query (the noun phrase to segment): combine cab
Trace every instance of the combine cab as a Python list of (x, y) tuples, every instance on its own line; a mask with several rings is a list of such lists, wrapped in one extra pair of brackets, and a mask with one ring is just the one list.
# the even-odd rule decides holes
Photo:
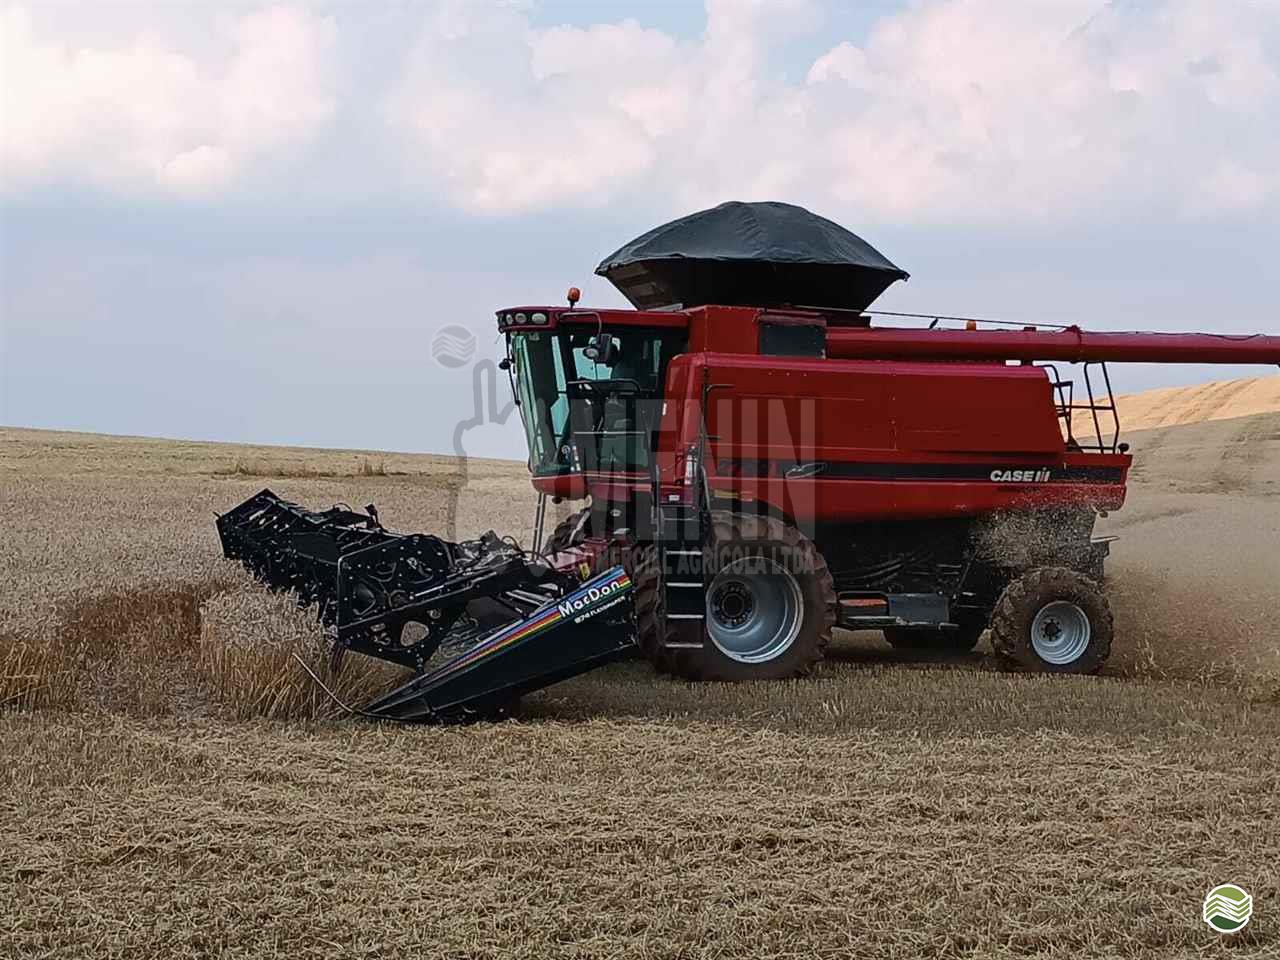
[[(224, 551), (266, 582), (316, 604), (340, 651), (347, 648), (412, 667), (420, 676), (369, 710), (400, 719), (450, 719), (489, 712), (517, 695), (639, 649), (657, 668), (690, 679), (772, 679), (804, 675), (820, 662), (834, 627), (882, 630), (891, 644), (927, 655), (968, 651), (987, 630), (996, 653), (1019, 669), (1087, 674), (1100, 668), (1111, 648), (1112, 618), (1101, 584), (1110, 543), (1092, 535), (1096, 515), (1122, 507), (1130, 458), (1111, 393), (1106, 361), (1280, 363), (1280, 337), (1086, 332), (1075, 327), (1012, 327), (928, 317), (916, 326), (877, 325), (870, 304), (890, 284), (908, 276), (858, 237), (795, 206), (729, 203), (658, 228), (608, 257), (599, 268), (639, 309), (524, 306), (497, 312), (511, 380), (525, 428), (539, 521), (530, 553), (491, 533), (467, 544), (387, 532), (373, 510), (313, 513), (263, 492), (218, 520)], [(547, 500), (586, 502), (542, 543)]]

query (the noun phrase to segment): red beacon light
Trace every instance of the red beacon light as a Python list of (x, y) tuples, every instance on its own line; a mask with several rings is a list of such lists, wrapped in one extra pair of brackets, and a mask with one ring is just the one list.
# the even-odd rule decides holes
[(568, 290), (567, 295), (568, 302), (571, 308), (576, 306), (581, 298), (581, 290), (575, 286), (571, 286)]

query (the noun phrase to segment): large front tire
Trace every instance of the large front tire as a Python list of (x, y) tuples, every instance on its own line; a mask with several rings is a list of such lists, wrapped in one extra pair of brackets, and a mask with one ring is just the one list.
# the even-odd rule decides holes
[(1044, 567), (1029, 572), (1009, 584), (997, 605), (991, 623), (992, 645), (997, 654), (1008, 663), (1024, 670), (1053, 673), (1092, 674), (1099, 670), (1110, 654), (1114, 630), (1114, 618), (1108, 601), (1097, 582), (1073, 570), (1062, 567)]
[(634, 585), (634, 597), (637, 645), (642, 656), (650, 662), (659, 673), (672, 673), (671, 657), (665, 646), (665, 612), (656, 549), (651, 543), (633, 549), (631, 575)]
[[(705, 621), (657, 619), (657, 637), (649, 642), (659, 648), (656, 665), (686, 679), (734, 681), (782, 679), (807, 675), (823, 658), (835, 625), (836, 598), (832, 577), (817, 547), (790, 524), (771, 517), (715, 512), (708, 585), (705, 597)], [(670, 639), (701, 641), (701, 648), (672, 648), (665, 645)]]

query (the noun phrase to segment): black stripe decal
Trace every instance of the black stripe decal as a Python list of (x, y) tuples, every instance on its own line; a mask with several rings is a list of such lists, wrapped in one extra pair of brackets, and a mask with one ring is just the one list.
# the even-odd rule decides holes
[[(1123, 481), (1123, 469), (1118, 467), (1028, 465), (1024, 464), (883, 463), (859, 462), (778, 464), (778, 472), (785, 477), (789, 471), (795, 471), (794, 479), (903, 480), (927, 480), (965, 482), (1024, 483), (1075, 483), (1118, 484)], [(736, 476), (765, 479), (755, 468), (759, 461), (751, 461), (751, 469), (736, 473), (728, 463), (721, 461), (720, 478), (728, 479)], [(1042, 479), (1046, 470), (1049, 478)]]

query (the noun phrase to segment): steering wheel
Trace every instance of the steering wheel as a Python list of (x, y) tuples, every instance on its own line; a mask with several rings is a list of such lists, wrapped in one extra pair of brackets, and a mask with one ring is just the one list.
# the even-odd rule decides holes
[(580, 379), (567, 381), (566, 388), (580, 388), (586, 396), (601, 397), (626, 390), (638, 395), (642, 392), (642, 387), (637, 380), (630, 378), (593, 379)]

